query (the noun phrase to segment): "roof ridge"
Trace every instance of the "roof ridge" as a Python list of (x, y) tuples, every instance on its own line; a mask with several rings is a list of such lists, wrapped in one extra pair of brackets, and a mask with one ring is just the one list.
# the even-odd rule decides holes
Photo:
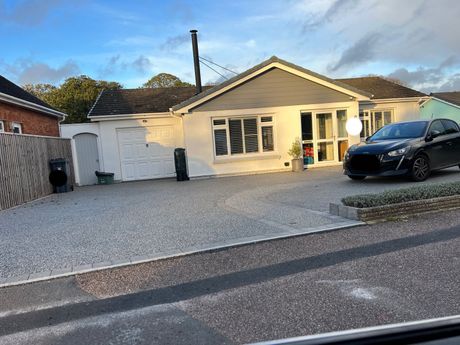
[[(107, 91), (137, 91), (142, 90), (140, 91), (149, 90), (153, 90), (164, 89), (168, 90), (173, 89), (178, 89), (197, 88), (194, 86), (172, 86), (168, 87), (153, 87), (155, 88), (150, 87), (146, 87), (130, 88), (110, 89), (104, 90)], [(210, 87), (208, 86), (202, 86), (205, 87)]]

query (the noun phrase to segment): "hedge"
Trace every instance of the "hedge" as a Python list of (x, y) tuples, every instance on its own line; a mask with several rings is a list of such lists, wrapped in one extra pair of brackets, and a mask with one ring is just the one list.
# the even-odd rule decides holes
[(417, 200), (422, 200), (440, 197), (460, 195), (460, 182), (450, 182), (452, 183), (447, 183), (428, 185), (424, 185), (401, 189), (385, 191), (378, 194), (365, 194), (345, 197), (341, 200), (344, 205), (359, 208), (373, 207), (400, 203)]

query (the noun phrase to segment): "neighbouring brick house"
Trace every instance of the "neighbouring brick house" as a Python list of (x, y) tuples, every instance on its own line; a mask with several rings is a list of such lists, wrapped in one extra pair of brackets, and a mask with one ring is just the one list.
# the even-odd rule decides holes
[(60, 137), (59, 123), (64, 119), (65, 114), (54, 109), (49, 105), (26, 91), (0, 75), (0, 132), (6, 132), (24, 134)]

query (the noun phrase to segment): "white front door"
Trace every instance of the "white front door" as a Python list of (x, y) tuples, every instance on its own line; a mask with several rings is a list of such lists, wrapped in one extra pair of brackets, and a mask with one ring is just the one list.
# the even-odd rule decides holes
[(301, 113), (302, 140), (304, 153), (304, 163), (307, 165), (322, 165), (341, 162), (348, 146), (348, 136), (345, 127), (347, 119), (347, 113), (345, 109), (335, 109), (333, 110), (327, 110), (307, 111)]
[(174, 163), (174, 149), (176, 146), (176, 140), (173, 126), (153, 126), (151, 127), (142, 127), (122, 129), (118, 129), (118, 138), (122, 176), (123, 181), (141, 180), (148, 179), (170, 177), (174, 176), (175, 172)]

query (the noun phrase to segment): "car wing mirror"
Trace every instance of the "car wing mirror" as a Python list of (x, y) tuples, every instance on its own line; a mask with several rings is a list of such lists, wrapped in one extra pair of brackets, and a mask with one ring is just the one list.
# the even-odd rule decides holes
[(426, 136), (425, 140), (428, 142), (431, 141), (440, 135), (440, 132), (435, 130), (431, 132)]

